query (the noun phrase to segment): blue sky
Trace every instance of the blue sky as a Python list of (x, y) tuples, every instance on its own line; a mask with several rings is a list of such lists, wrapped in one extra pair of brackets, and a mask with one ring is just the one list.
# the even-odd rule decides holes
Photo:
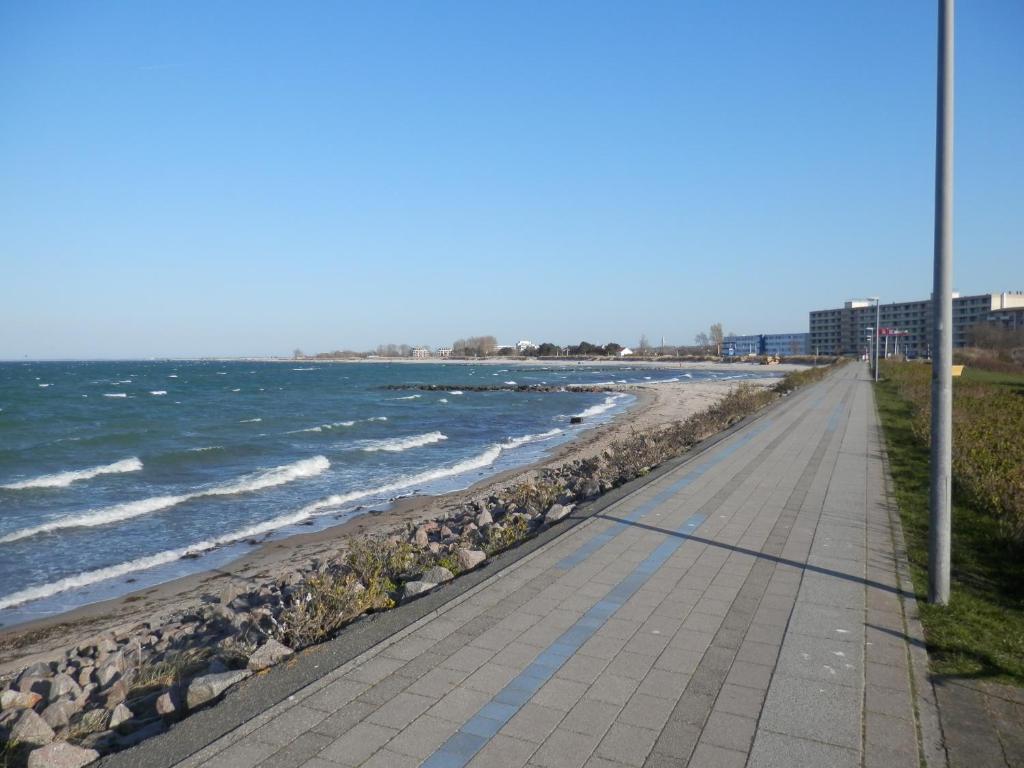
[[(635, 343), (640, 334), (684, 344), (715, 320), (740, 333), (806, 330), (808, 311), (867, 294), (895, 300), (925, 297), (931, 289), (936, 31), (936, 2), (532, 2), (498, 3), (15, 2), (0, 3), (0, 358), (269, 354), (372, 346), (380, 342), (440, 344), (476, 333), (515, 339)], [(1024, 289), (1024, 5), (1017, 0), (975, 0), (958, 5), (955, 282), (961, 293)]]

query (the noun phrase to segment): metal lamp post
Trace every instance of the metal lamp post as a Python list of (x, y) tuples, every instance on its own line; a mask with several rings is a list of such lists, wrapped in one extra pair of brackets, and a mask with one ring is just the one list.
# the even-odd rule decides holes
[(880, 297), (869, 297), (875, 302), (876, 310), (876, 324), (874, 328), (874, 380), (876, 384), (879, 380), (878, 359), (878, 354), (880, 327)]
[(949, 601), (951, 540), (952, 346), (952, 227), (953, 181), (954, 83), (954, 0), (940, 0), (938, 26), (934, 265), (932, 304), (933, 320), (931, 402), (929, 561), (929, 602), (944, 605)]

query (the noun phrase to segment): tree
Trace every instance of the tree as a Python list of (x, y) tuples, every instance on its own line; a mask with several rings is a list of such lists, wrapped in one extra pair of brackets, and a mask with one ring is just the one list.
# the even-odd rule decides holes
[(709, 336), (705, 333), (702, 332), (695, 335), (695, 344), (703, 350), (706, 351), (710, 344)]
[(537, 352), (538, 356), (544, 357), (557, 356), (561, 354), (561, 349), (559, 346), (549, 342), (544, 342), (539, 345)]
[(603, 351), (605, 355), (614, 357), (619, 355), (623, 347), (617, 343), (613, 342), (609, 342), (604, 346)]
[(638, 344), (638, 353), (642, 356), (646, 356), (649, 352), (650, 345), (646, 334), (641, 334)]
[(296, 359), (301, 359), (305, 357), (305, 355), (301, 349), (297, 348), (293, 350), (293, 357)]
[(716, 346), (716, 354), (721, 354), (721, 347), (724, 340), (724, 336), (721, 323), (713, 323), (709, 330), (710, 341)]

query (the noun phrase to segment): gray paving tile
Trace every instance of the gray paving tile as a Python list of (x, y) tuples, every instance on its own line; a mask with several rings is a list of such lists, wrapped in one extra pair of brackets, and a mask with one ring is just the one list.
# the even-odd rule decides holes
[(851, 768), (860, 768), (860, 755), (858, 750), (849, 749), (796, 737), (759, 730), (747, 764), (751, 768)]
[(648, 755), (653, 747), (658, 736), (658, 731), (616, 722), (604, 737), (595, 751), (598, 756), (630, 766), (642, 766)]
[(861, 721), (860, 717), (861, 693), (859, 688), (784, 676), (778, 676), (773, 681), (765, 703), (761, 720), (761, 727), (772, 732), (814, 740), (855, 750), (861, 747)]
[(357, 725), (322, 750), (319, 756), (324, 759), (338, 763), (345, 766), (357, 766), (366, 761), (375, 752), (383, 746), (398, 732), (394, 729), (366, 722)]

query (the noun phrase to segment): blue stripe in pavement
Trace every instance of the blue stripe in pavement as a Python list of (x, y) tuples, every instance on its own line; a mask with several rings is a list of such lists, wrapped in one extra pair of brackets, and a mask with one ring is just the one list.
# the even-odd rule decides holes
[[(531, 663), (486, 704), (422, 764), (422, 768), (463, 768), (521, 708), (607, 621), (620, 608), (631, 598), (687, 539), (671, 535), (565, 632), (536, 657)], [(691, 534), (707, 517), (703, 515), (693, 515), (677, 529), (676, 534)]]
[(627, 524), (636, 521), (668, 500), (737, 450), (748, 443), (770, 425), (771, 421), (769, 418), (729, 445), (715, 452), (714, 456), (695, 466), (679, 479), (648, 501), (636, 508), (633, 512), (584, 543), (579, 548), (556, 563), (555, 568), (559, 570), (569, 570), (589, 557), (627, 529)]
[(843, 403), (839, 402), (835, 407), (829, 417), (826, 427), (827, 432), (835, 432), (838, 427), (840, 419), (842, 415)]

